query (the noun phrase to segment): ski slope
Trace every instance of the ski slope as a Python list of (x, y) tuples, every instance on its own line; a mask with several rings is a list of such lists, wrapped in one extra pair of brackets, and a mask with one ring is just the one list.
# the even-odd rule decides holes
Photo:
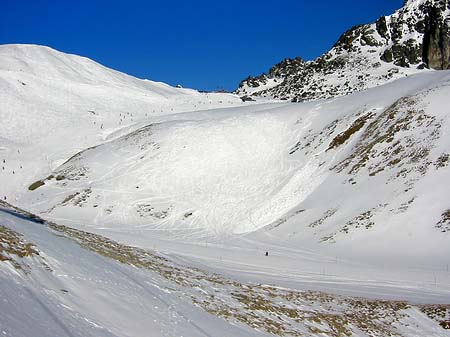
[[(16, 231), (38, 247), (41, 255), (25, 259), (31, 274), (16, 270), (12, 262), (0, 263), (1, 294), (12, 307), (0, 323), (10, 335), (32, 335), (31, 324), (19, 325), (23, 313), (31, 322), (52, 321), (51, 325), (39, 325), (40, 335), (116, 335), (143, 336), (150, 330), (156, 336), (218, 336), (222, 335), (245, 336), (270, 334), (274, 325), (266, 323), (281, 319), (283, 328), (312, 335), (310, 322), (293, 322), (289, 316), (278, 318), (247, 306), (232, 293), (253, 288), (252, 296), (270, 298), (266, 285), (280, 287), (279, 299), (289, 308), (301, 311), (301, 304), (285, 299), (285, 291), (305, 292), (316, 291), (335, 295), (339, 310), (353, 306), (354, 298), (361, 297), (377, 301), (407, 301), (414, 304), (405, 311), (405, 319), (419, 327), (416, 331), (403, 324), (380, 323), (397, 327), (395, 333), (405, 336), (449, 336), (435, 320), (430, 320), (421, 306), (450, 304), (449, 223), (450, 140), (445, 131), (450, 123), (446, 101), (450, 92), (450, 71), (432, 71), (411, 76), (349, 96), (298, 104), (271, 101), (243, 102), (235, 95), (203, 93), (134, 78), (104, 67), (88, 59), (39, 46), (0, 45), (0, 114), (7, 123), (0, 124), (0, 198), (66, 228), (61, 239), (54, 226), (30, 225), (29, 216), (21, 217), (10, 205), (4, 204), (0, 213), (1, 225)], [(115, 258), (83, 241), (93, 233), (116, 241), (118, 245), (154, 252), (169, 260), (163, 267), (183, 271), (175, 280), (158, 270), (130, 266), (120, 258)], [(309, 310), (330, 314), (329, 307), (318, 294)], [(371, 333), (351, 328), (354, 336), (365, 336)], [(207, 285), (188, 282), (212, 277)], [(321, 327), (326, 335), (333, 335), (327, 322)], [(43, 308), (38, 316), (24, 307)], [(192, 293), (190, 289), (204, 289), (206, 294)], [(210, 294), (222, 298), (221, 302), (211, 301)], [(234, 315), (223, 315), (223, 305)], [(24, 295), (16, 298), (9, 295), (19, 291)], [(250, 321), (262, 314), (266, 320)], [(210, 275), (221, 275), (219, 281)], [(384, 335), (378, 330), (371, 335)]]
[(76, 241), (41, 224), (30, 220), (2, 204), (0, 217), (2, 224), (18, 233), (24, 233), (26, 242), (33, 244), (38, 254), (22, 259), (10, 254), (19, 263), (19, 267), (13, 265), (8, 261), (1, 264), (0, 308), (2, 313), (0, 320), (0, 332), (6, 336), (185, 336), (228, 336), (230, 332), (235, 336), (255, 336), (260, 335), (246, 326), (235, 327), (193, 305), (188, 295), (183, 293), (160, 275), (115, 261), (97, 254), (82, 247)]
[[(447, 94), (448, 72), (436, 73), (412, 77), (346, 98), (298, 105), (286, 104), (260, 104), (238, 109), (234, 108), (160, 116), (140, 125), (136, 130), (79, 153), (60, 166), (40, 177), (43, 186), (23, 194), (23, 200), (41, 214), (53, 219), (73, 221), (94, 228), (148, 232), (150, 237), (155, 230), (188, 237), (225, 237), (255, 232), (261, 229), (286, 240), (335, 250), (352, 244), (367, 255), (379, 255), (379, 246), (385, 244), (387, 253), (405, 245), (395, 256), (423, 258), (428, 254), (430, 259), (448, 252), (446, 244), (448, 237), (436, 228), (440, 216), (447, 208), (447, 188), (434, 182), (448, 175), (448, 166), (437, 167), (436, 162), (448, 153), (448, 141), (440, 134), (448, 120), (445, 106), (434, 102), (442, 102)], [(430, 198), (435, 198), (434, 214), (424, 218), (419, 216)], [(336, 144), (356, 121), (364, 125), (341, 144)], [(363, 239), (375, 235), (380, 237), (372, 249)], [(427, 246), (429, 242), (438, 243), (434, 252)], [(424, 235), (431, 235), (432, 240), (423, 240)], [(411, 101), (403, 102), (403, 96)]]
[(2, 45), (0, 49), (0, 112), (3, 120), (8, 122), (0, 124), (0, 157), (8, 161), (1, 172), (3, 176), (3, 192), (13, 201), (18, 191), (26, 188), (27, 180), (23, 177), (35, 176), (55, 168), (75, 153), (91, 146), (97, 145), (113, 135), (132, 131), (135, 124), (152, 116), (165, 115), (183, 111), (203, 110), (218, 107), (241, 105), (241, 101), (237, 96), (211, 93), (207, 94), (188, 89), (174, 88), (165, 84), (135, 78), (107, 68), (93, 61), (83, 57), (62, 53), (47, 47), (32, 45)]
[[(1, 302), (0, 331), (7, 336), (227, 336), (264, 336), (292, 334), (297, 335), (336, 335), (336, 328), (356, 336), (378, 335), (392, 333), (408, 336), (449, 336), (448, 332), (439, 326), (439, 317), (431, 318), (436, 309), (445, 307), (397, 302), (368, 300), (331, 295), (315, 291), (296, 291), (291, 288), (275, 287), (265, 284), (237, 281), (233, 278), (187, 266), (184, 261), (141, 249), (122, 245), (108, 239), (47, 222), (2, 202), (0, 209), (0, 236), (2, 244), (8, 243), (5, 251), (0, 251), (2, 259), (0, 277), (2, 282), (0, 288)], [(23, 256), (12, 249), (20, 249), (18, 242), (26, 246), (31, 253)], [(328, 321), (326, 314), (336, 319)], [(7, 227), (9, 236), (4, 235)]]

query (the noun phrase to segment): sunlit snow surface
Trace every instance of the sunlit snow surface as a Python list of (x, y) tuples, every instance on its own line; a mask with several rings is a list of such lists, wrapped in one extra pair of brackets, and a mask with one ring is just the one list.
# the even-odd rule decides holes
[[(450, 208), (449, 169), (445, 155), (450, 153), (448, 99), (450, 92), (450, 72), (426, 72), (343, 98), (299, 104), (271, 102), (242, 103), (238, 97), (225, 94), (203, 94), (154, 82), (139, 80), (103, 67), (87, 59), (60, 53), (40, 46), (0, 46), (0, 113), (4, 122), (0, 124), (0, 198), (52, 221), (111, 238), (129, 245), (163, 252), (181, 264), (198, 268), (244, 282), (270, 284), (300, 290), (317, 290), (343, 295), (424, 303), (450, 303), (450, 232), (442, 214)], [(20, 325), (21, 316), (34, 317), (28, 306), (41, 307), (42, 320), (53, 318), (52, 331), (42, 335), (146, 335), (149, 330), (156, 336), (228, 335), (226, 322), (192, 306), (191, 301), (164, 294), (166, 280), (146, 273), (82, 250), (14, 216), (2, 212), (0, 223), (21, 233), (48, 255), (55, 272), (50, 277), (43, 271), (24, 279), (12, 268), (0, 263), (0, 274), (4, 281), (0, 286), (4, 308), (13, 308), (2, 322), (15, 335), (32, 335), (28, 325)], [(239, 325), (231, 336), (250, 336), (253, 330)], [(117, 305), (125, 307), (122, 319), (104, 308)], [(445, 329), (433, 331), (435, 336), (447, 336)], [(63, 331), (69, 326), (76, 326), (78, 333)], [(28, 188), (38, 181), (44, 183), (32, 191)], [(71, 284), (69, 296), (60, 291)], [(171, 333), (175, 321), (180, 327)]]

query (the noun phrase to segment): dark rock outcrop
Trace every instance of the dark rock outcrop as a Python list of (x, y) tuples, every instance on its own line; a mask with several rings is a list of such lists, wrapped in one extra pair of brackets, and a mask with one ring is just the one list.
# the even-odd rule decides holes
[(450, 18), (442, 18), (441, 13), (443, 7), (427, 6), (425, 8), (427, 14), (424, 25), (423, 50), (422, 56), (425, 64), (427, 64), (430, 68), (442, 70), (445, 69), (450, 69)]

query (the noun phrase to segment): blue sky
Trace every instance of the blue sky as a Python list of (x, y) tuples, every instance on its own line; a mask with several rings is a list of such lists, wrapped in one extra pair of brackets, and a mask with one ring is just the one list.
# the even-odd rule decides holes
[(308, 60), (316, 57), (328, 50), (345, 30), (356, 24), (371, 22), (380, 16), (389, 14), (402, 6), (404, 0), (352, 0), (326, 1), (276, 0), (264, 1), (244, 0), (216, 1), (194, 0), (190, 1), (110, 0), (27, 0), (0, 0), (0, 44), (11, 43), (29, 43), (46, 45), (62, 51), (85, 56), (110, 67), (138, 77), (205, 90), (225, 89), (232, 90), (236, 88), (240, 80), (249, 75), (257, 75), (284, 58), (299, 56)]

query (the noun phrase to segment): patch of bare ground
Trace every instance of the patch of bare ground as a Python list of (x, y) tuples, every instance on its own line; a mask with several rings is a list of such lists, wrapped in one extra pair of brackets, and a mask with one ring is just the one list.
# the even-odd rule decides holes
[[(412, 184), (417, 177), (425, 174), (432, 163), (429, 159), (430, 152), (440, 135), (441, 124), (435, 117), (428, 114), (419, 106), (419, 99), (414, 97), (405, 97), (400, 99), (372, 120), (364, 130), (355, 145), (351, 153), (332, 168), (338, 172), (345, 171), (349, 174), (357, 174), (363, 167), (368, 170), (370, 176), (374, 176), (384, 171), (392, 171), (391, 179), (403, 178), (409, 180), (408, 184)], [(437, 163), (440, 165), (446, 161), (443, 156)]]
[(369, 113), (367, 114), (362, 116), (356, 119), (347, 129), (336, 136), (334, 138), (329, 145), (327, 151), (333, 149), (334, 149), (342, 145), (350, 139), (352, 135), (356, 133), (364, 127), (366, 123), (373, 115), (373, 113)]
[(31, 243), (26, 241), (21, 234), (6, 227), (0, 224), (0, 262), (8, 261), (18, 270), (28, 271), (27, 265), (22, 262), (21, 263), (21, 259), (35, 255), (39, 255), (39, 253), (35, 247), (35, 245)]
[(450, 329), (450, 305), (423, 305), (421, 306), (420, 307), (421, 311), (425, 313), (428, 317), (434, 320), (439, 323), (440, 326), (445, 329)]
[(442, 213), (440, 221), (437, 223), (435, 227), (445, 233), (446, 232), (450, 232), (450, 209), (448, 209)]

